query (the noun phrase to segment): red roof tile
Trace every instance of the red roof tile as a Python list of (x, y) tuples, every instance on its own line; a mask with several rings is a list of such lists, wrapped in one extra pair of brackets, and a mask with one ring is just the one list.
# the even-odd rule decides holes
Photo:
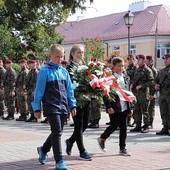
[[(65, 36), (65, 44), (69, 44), (78, 43), (82, 42), (82, 37), (87, 38), (93, 38), (98, 37), (103, 40), (110, 40), (127, 38), (127, 27), (124, 22), (124, 16), (127, 12), (126, 10), (125, 12), (117, 13), (99, 17), (81, 20), (81, 21), (68, 22), (61, 25), (55, 28), (56, 33), (60, 33)], [(136, 12), (134, 13), (135, 17), (134, 22), (131, 28), (130, 27), (131, 37), (138, 37), (142, 36), (155, 35), (156, 25), (157, 21), (158, 23), (158, 35), (170, 35), (170, 7), (165, 6), (161, 5), (155, 5), (157, 6), (152, 6), (148, 7), (143, 11)]]

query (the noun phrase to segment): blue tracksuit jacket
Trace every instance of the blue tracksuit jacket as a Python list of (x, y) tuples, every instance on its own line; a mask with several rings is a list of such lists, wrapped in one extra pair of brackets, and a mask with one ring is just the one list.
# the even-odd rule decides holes
[(40, 111), (41, 109), (41, 101), (43, 105), (44, 116), (46, 116), (50, 114), (60, 114), (69, 112), (67, 111), (68, 105), (71, 109), (72, 108), (76, 107), (76, 100), (74, 97), (74, 93), (72, 85), (68, 71), (59, 64), (55, 64), (51, 62), (49, 62), (49, 63), (42, 67), (38, 74), (37, 78), (36, 87), (34, 91), (34, 99), (32, 103), (32, 107), (34, 111)]

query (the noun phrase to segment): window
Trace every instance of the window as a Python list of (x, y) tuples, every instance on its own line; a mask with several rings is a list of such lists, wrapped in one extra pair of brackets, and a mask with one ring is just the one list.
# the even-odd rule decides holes
[(131, 45), (130, 48), (130, 54), (135, 55), (136, 55), (136, 45)]
[(113, 49), (113, 51), (119, 51), (120, 50), (120, 46), (114, 46)]
[(169, 44), (158, 44), (157, 53), (157, 58), (161, 58), (164, 57), (165, 54), (170, 52), (170, 48)]

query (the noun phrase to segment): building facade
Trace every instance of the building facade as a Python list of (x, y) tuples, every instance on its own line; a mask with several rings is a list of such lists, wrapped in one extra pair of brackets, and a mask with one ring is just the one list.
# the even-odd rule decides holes
[[(170, 7), (165, 6), (161, 5), (152, 6), (148, 1), (141, 1), (129, 5), (129, 9), (135, 16), (133, 24), (130, 28), (130, 52), (135, 55), (139, 54), (150, 55), (154, 56), (154, 62), (159, 70), (163, 65), (162, 57), (168, 52), (170, 52)], [(126, 57), (128, 54), (128, 29), (124, 21), (124, 15), (128, 12), (127, 11), (108, 15), (94, 18), (80, 20), (80, 21), (67, 22), (55, 28), (56, 32), (61, 34), (65, 37), (64, 42), (64, 46), (66, 50), (65, 59), (68, 61), (69, 51), (73, 45), (78, 43), (82, 43), (82, 38), (94, 38), (98, 37), (99, 39), (103, 40), (106, 45), (106, 54), (111, 55), (114, 53), (119, 53), (121, 57)]]

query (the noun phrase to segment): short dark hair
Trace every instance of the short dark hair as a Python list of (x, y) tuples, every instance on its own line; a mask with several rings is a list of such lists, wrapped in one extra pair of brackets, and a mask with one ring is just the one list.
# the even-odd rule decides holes
[(123, 61), (123, 59), (119, 57), (114, 57), (112, 61), (113, 66), (115, 66), (119, 63), (122, 63)]

